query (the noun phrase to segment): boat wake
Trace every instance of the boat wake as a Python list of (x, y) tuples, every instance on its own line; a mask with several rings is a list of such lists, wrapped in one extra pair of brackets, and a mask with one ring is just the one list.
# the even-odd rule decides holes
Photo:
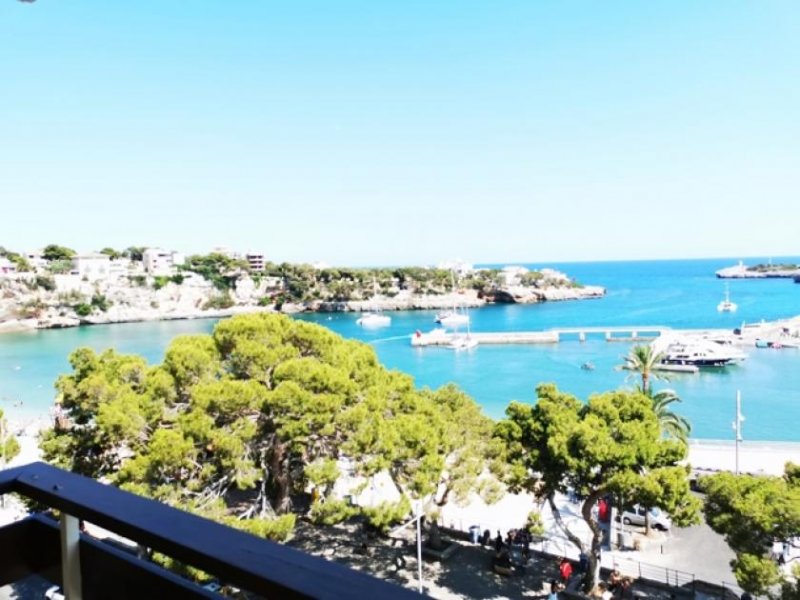
[(367, 343), (371, 344), (375, 344), (399, 340), (407, 340), (409, 336), (407, 335), (397, 335), (399, 336), (394, 336), (380, 339), (376, 340), (372, 340)]

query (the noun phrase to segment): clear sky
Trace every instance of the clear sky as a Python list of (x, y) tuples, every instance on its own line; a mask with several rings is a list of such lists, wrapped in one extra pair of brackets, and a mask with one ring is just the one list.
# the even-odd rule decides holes
[(136, 1), (40, 0), (32, 4), (0, 0), (0, 245), (25, 250), (56, 241), (86, 251), (106, 246), (157, 245), (192, 252), (218, 245), (265, 251), (271, 259), (349, 264), (434, 263), (447, 258), (491, 262), (767, 255), (797, 255), (800, 250), (800, 5), (797, 1), (613, 1), (451, 0)]

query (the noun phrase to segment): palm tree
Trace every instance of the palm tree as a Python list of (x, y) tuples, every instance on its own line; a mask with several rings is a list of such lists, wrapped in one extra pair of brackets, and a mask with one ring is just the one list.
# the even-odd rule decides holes
[(637, 374), (641, 377), (641, 389), (645, 394), (649, 394), (651, 379), (666, 379), (655, 372), (655, 368), (663, 359), (663, 353), (658, 352), (650, 345), (638, 345), (631, 348), (630, 353), (622, 358), (626, 362), (621, 366)]
[(657, 392), (648, 391), (644, 394), (651, 399), (653, 409), (657, 417), (662, 434), (676, 439), (680, 441), (684, 444), (688, 444), (688, 438), (691, 431), (691, 424), (686, 418), (673, 412), (669, 405), (675, 402), (681, 402), (681, 400), (675, 391), (671, 389), (664, 389)]

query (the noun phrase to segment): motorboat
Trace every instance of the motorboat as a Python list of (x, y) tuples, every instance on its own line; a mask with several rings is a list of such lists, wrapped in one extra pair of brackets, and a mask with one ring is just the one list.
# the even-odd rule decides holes
[(391, 317), (375, 312), (368, 312), (370, 313), (365, 313), (356, 321), (358, 325), (367, 328), (376, 328), (390, 326), (391, 324)]
[(699, 367), (723, 367), (743, 361), (747, 357), (744, 353), (733, 346), (720, 344), (704, 339), (681, 339), (677, 338), (667, 341), (657, 340), (654, 344), (656, 351), (664, 356), (660, 362), (664, 365), (687, 365)]
[(738, 308), (737, 304), (730, 301), (729, 289), (726, 285), (725, 299), (720, 302), (717, 306), (717, 310), (720, 312), (735, 312)]
[(454, 309), (440, 313), (436, 317), (435, 321), (444, 327), (454, 329), (463, 326), (469, 325), (470, 321), (469, 315), (464, 312), (460, 312)]

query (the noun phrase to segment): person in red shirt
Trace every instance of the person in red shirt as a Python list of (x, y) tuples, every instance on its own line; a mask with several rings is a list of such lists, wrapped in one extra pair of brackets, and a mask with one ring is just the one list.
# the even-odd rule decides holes
[(561, 576), (562, 582), (566, 585), (571, 577), (573, 570), (571, 563), (565, 558), (563, 558), (559, 566), (559, 571)]

